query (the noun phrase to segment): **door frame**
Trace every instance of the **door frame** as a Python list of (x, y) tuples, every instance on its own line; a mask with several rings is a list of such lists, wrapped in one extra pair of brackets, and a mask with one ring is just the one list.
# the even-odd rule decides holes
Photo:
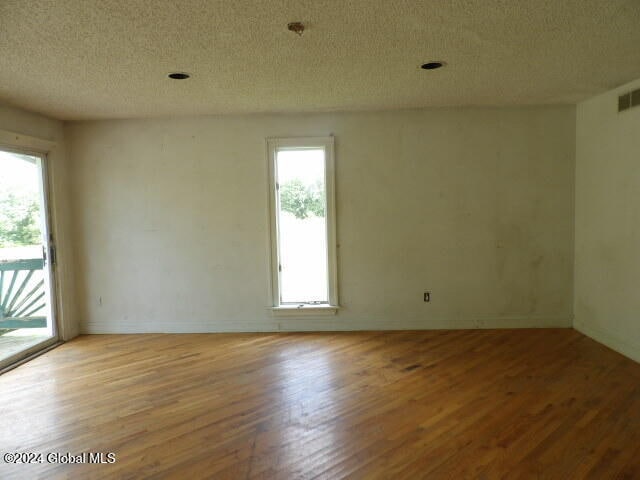
[(60, 328), (58, 314), (58, 308), (59, 302), (57, 284), (57, 263), (54, 258), (52, 263), (51, 246), (55, 244), (55, 238), (52, 227), (52, 216), (50, 190), (50, 180), (48, 160), (48, 154), (55, 143), (36, 138), (4, 131), (0, 131), (0, 150), (7, 152), (33, 156), (40, 158), (40, 179), (42, 186), (42, 195), (45, 233), (43, 232), (46, 250), (46, 258), (45, 263), (49, 285), (49, 308), (51, 319), (52, 337), (0, 361), (0, 373), (23, 361), (29, 357), (49, 348), (56, 343), (60, 343), (59, 336)]

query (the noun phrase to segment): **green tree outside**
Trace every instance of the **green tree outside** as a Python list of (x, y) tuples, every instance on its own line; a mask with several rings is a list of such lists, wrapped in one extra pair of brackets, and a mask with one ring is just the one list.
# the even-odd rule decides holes
[(12, 193), (0, 195), (0, 248), (21, 246), (36, 245), (41, 243), (41, 233), (38, 224), (38, 220), (39, 208), (37, 202), (27, 196), (19, 196)]
[(319, 217), (325, 217), (324, 189), (322, 183), (318, 182), (312, 186), (306, 185), (299, 179), (295, 179), (280, 185), (280, 205), (283, 210), (292, 213), (298, 219), (304, 219), (312, 215)]

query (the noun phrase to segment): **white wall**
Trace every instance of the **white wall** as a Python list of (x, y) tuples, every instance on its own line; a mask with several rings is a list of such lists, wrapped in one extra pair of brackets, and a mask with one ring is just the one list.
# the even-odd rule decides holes
[(576, 200), (575, 305), (575, 328), (640, 362), (640, 107), (617, 113), (618, 95), (640, 87), (639, 80), (583, 102), (577, 106)]
[[(79, 306), (83, 332), (180, 332), (341, 329), (381, 329), (570, 326), (572, 321), (575, 109), (571, 106), (509, 109), (436, 109), (416, 111), (283, 116), (269, 115), (85, 122), (66, 125), (73, 168), (72, 181)], [(265, 156), (265, 137), (330, 135), (336, 135), (336, 167), (339, 286), (342, 309), (336, 317), (292, 319), (273, 318), (269, 312), (268, 279), (267, 164)], [(423, 290), (432, 290), (432, 303), (422, 303)]]
[(61, 338), (67, 340), (72, 338), (79, 333), (79, 327), (75, 313), (74, 280), (73, 257), (68, 237), (71, 226), (69, 202), (68, 167), (64, 133), (62, 122), (6, 105), (0, 105), (0, 130), (7, 131), (54, 142), (54, 146), (48, 155), (51, 218), (52, 228), (57, 244), (58, 263), (56, 275), (59, 298), (57, 309)]

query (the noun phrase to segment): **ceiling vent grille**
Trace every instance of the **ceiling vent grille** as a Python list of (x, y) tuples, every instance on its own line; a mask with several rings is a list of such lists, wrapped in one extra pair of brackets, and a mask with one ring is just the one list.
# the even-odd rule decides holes
[(640, 89), (636, 89), (635, 91), (629, 92), (618, 97), (618, 112), (626, 110), (633, 107), (640, 106)]

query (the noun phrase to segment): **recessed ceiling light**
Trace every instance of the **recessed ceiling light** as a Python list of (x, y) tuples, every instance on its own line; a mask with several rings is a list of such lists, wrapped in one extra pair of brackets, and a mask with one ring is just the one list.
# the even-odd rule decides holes
[(432, 70), (437, 69), (442, 67), (447, 64), (446, 63), (441, 61), (432, 61), (421, 65), (421, 68), (427, 70)]
[(190, 75), (186, 73), (182, 72), (176, 72), (168, 74), (168, 77), (175, 80), (182, 80), (190, 78)]

